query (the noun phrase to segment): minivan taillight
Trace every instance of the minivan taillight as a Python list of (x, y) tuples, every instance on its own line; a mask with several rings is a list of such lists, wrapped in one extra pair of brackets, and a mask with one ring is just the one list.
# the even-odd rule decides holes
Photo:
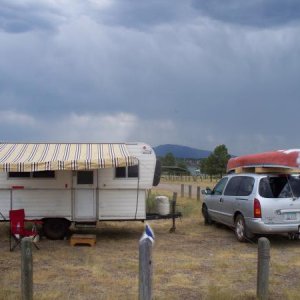
[(261, 206), (259, 200), (255, 198), (254, 201), (254, 218), (261, 218)]

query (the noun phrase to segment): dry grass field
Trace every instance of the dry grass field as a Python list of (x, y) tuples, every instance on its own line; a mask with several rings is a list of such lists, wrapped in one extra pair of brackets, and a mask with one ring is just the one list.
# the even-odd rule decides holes
[[(256, 289), (257, 243), (240, 243), (236, 241), (232, 230), (222, 226), (204, 226), (200, 210), (201, 203), (187, 198), (179, 198), (178, 203), (185, 216), (181, 220), (177, 220), (175, 233), (168, 233), (171, 226), (171, 220), (158, 220), (149, 222), (156, 236), (153, 252), (154, 276), (154, 299), (255, 299)], [(51, 241), (43, 238), (39, 243), (40, 250), (33, 249), (34, 271), (34, 299), (138, 299), (138, 242), (145, 226), (138, 222), (108, 222), (99, 224), (97, 229), (87, 231), (97, 235), (97, 243), (95, 247), (79, 246), (71, 247), (68, 240)], [(271, 247), (270, 292), (270, 299), (300, 299), (300, 241), (292, 241), (283, 236), (270, 237)], [(0, 299), (20, 299), (20, 249), (9, 253), (8, 230), (7, 224), (0, 223), (0, 267), (1, 271), (0, 282)], [(156, 190), (152, 193), (171, 196), (170, 192)]]

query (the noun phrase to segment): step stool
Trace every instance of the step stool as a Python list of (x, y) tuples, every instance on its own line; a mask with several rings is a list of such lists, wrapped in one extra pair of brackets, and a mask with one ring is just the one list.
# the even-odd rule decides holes
[(73, 234), (71, 237), (70, 241), (70, 245), (73, 246), (80, 244), (81, 245), (90, 245), (91, 247), (95, 245), (96, 243), (96, 235), (92, 234)]

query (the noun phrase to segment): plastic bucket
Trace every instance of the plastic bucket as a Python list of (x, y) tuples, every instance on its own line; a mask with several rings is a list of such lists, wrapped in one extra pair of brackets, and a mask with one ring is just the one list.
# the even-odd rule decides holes
[(156, 198), (155, 196), (156, 204), (156, 210), (159, 215), (168, 215), (170, 212), (170, 207), (169, 198), (165, 196), (157, 196)]

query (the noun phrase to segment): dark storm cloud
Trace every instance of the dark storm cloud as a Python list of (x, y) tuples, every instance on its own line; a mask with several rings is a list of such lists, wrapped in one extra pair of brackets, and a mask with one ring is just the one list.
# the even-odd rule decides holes
[(234, 23), (240, 25), (247, 25), (257, 27), (262, 27), (277, 26), (295, 21), (299, 22), (300, 18), (300, 2), (297, 0), (253, 0), (249, 1), (233, 0), (212, 0), (208, 1), (204, 0), (193, 0), (193, 6), (209, 17), (225, 22)]
[[(300, 26), (296, 21), (298, 8), (294, 6), (293, 13), (288, 13), (288, 8), (297, 2), (257, 1), (246, 2), (228, 1), (171, 1), (103, 0), (59, 2), (45, 0), (42, 4), (31, 0), (22, 6), (19, 2), (1, 2), (4, 9), (0, 14), (0, 96), (0, 138), (8, 140), (90, 140), (141, 140), (152, 144), (177, 143), (210, 150), (224, 142), (234, 154), (280, 148), (295, 147), (300, 144), (293, 121), (298, 119), (300, 87), (298, 83), (300, 75)], [(260, 23), (261, 16), (266, 19), (264, 24)]]
[[(196, 15), (196, 13), (190, 4), (190, 1), (173, 0), (172, 2), (165, 0), (142, 1), (138, 0), (116, 0), (106, 9), (94, 9), (93, 15), (98, 22), (103, 22), (112, 25), (116, 25), (134, 28), (146, 29), (156, 25), (167, 24), (172, 24), (172, 22), (179, 22)], [(94, 8), (96, 7), (90, 6)]]
[(187, 21), (199, 16), (211, 18), (227, 23), (257, 27), (270, 27), (283, 25), (295, 21), (299, 22), (300, 18), (300, 2), (297, 0), (253, 0), (249, 1), (233, 0), (191, 0), (187, 1), (173, 0), (172, 2), (165, 0), (142, 1), (136, 0), (116, 0), (106, 9), (94, 10), (92, 14), (98, 22), (103, 22), (108, 24), (136, 28), (145, 29), (164, 24), (169, 24)]
[(14, 1), (0, 0), (0, 30), (12, 33), (19, 33), (26, 32), (34, 30), (53, 30), (57, 26), (57, 22), (63, 17), (55, 6), (47, 4), (47, 2), (41, 2), (37, 3), (33, 1), (19, 1), (21, 2)]

